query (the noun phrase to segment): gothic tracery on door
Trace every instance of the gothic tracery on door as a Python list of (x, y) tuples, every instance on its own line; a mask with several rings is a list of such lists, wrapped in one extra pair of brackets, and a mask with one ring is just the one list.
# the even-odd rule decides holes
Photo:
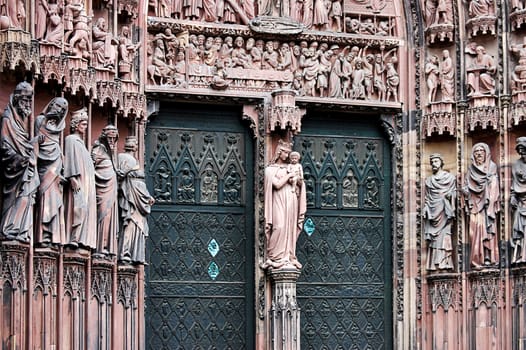
[(359, 117), (372, 122), (365, 123), (353, 121), (352, 116), (330, 116), (324, 113), (322, 120), (311, 114), (304, 117), (301, 135), (295, 137), (294, 148), (301, 152), (308, 203), (305, 232), (300, 235), (297, 248), (299, 260), (303, 263), (303, 270), (297, 285), (298, 301), (301, 308), (302, 349), (392, 349), (392, 299), (390, 191), (391, 165), (389, 146), (380, 129), (375, 126), (375, 118), (370, 116)]
[(211, 349), (249, 349), (253, 347), (254, 332), (253, 323), (253, 228), (251, 136), (240, 124), (239, 114), (234, 110), (215, 108), (200, 110), (170, 105), (148, 127), (146, 166), (150, 188), (157, 201), (152, 211), (148, 255), (146, 327), (148, 349)]

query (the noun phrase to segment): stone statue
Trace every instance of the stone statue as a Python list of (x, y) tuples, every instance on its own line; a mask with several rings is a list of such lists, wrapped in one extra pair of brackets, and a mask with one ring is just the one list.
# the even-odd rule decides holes
[(442, 101), (447, 102), (454, 100), (455, 72), (455, 68), (454, 66), (448, 50), (442, 50), (442, 61), (440, 65), (440, 88), (442, 96)]
[(472, 17), (476, 17), (492, 15), (494, 11), (493, 6), (493, 0), (471, 0), (469, 4), (468, 11), (469, 16)]
[(438, 89), (439, 81), (439, 73), (438, 58), (436, 55), (432, 55), (427, 58), (427, 62), (425, 66), (425, 73), (427, 76), (428, 100), (429, 104), (436, 101), (436, 94)]
[(114, 163), (116, 144), (118, 137), (118, 129), (113, 125), (107, 125), (102, 131), (98, 139), (94, 144), (91, 153), (95, 171), (96, 196), (97, 210), (97, 255), (106, 257), (116, 255), (117, 251), (118, 211), (118, 200), (117, 202), (118, 188), (116, 166)]
[(306, 210), (306, 194), (304, 181), (298, 179), (299, 188), (297, 192), (293, 187), (295, 172), (288, 172), (289, 166), (289, 154), (291, 150), (290, 145), (280, 140), (271, 163), (265, 170), (265, 227), (267, 247), (267, 259), (262, 267), (282, 268), (288, 266), (298, 268), (302, 267), (296, 257), (296, 242), (302, 228)]
[(452, 257), (453, 245), (451, 236), (453, 219), (455, 218), (456, 184), (455, 176), (443, 170), (444, 161), (440, 154), (431, 154), (430, 159), (433, 174), (425, 180), (425, 203), (423, 208), (424, 228), (425, 239), (428, 243), (428, 258), (427, 269), (431, 271), (440, 270), (449, 270), (453, 269), (453, 261)]
[(126, 152), (118, 154), (118, 168), (120, 173), (121, 179), (119, 187), (119, 204), (121, 215), (121, 222), (119, 238), (119, 260), (128, 262), (145, 263), (145, 254), (146, 238), (149, 232), (147, 218), (155, 201), (148, 191), (144, 181), (145, 175), (134, 155), (137, 150), (137, 141), (135, 137), (127, 137), (124, 148)]
[[(66, 46), (72, 56), (76, 58), (90, 59), (92, 48), (91, 42), (92, 44), (90, 29), (88, 23), (90, 22), (90, 18), (86, 14), (82, 4), (77, 4), (73, 3), (70, 5), (66, 5), (66, 10), (71, 6), (72, 18), (72, 33)], [(66, 18), (66, 11), (64, 17), (64, 22), (67, 23)], [(65, 30), (67, 31), (68, 29), (65, 24)]]
[(32, 112), (33, 92), (32, 86), (26, 82), (20, 82), (16, 87), (3, 114), (0, 135), (0, 152), (2, 168), (3, 200), (2, 216), (0, 226), (3, 237), (9, 240), (16, 240), (29, 243), (32, 237), (33, 223), (33, 209), (35, 196), (39, 183), (39, 179), (36, 166), (37, 162), (33, 143), (28, 133), (27, 122)]
[(25, 25), (26, 13), (25, 5), (23, 0), (5, 0), (0, 2), (0, 14), (7, 17), (9, 22), (8, 27), (16, 29), (25, 29)]
[(292, 191), (295, 192), (301, 190), (301, 184), (303, 181), (303, 169), (301, 163), (299, 163), (301, 156), (299, 152), (293, 151), (289, 153), (289, 164), (287, 170), (289, 173), (293, 173), (294, 175), (291, 180), (292, 187)]
[(470, 47), (467, 48), (467, 54), (474, 54), (475, 56), (471, 63), (467, 68), (468, 76), (467, 75), (468, 92), (468, 96), (473, 96), (473, 97), (490, 94), (494, 94), (496, 85), (494, 76), (497, 69), (494, 58), (488, 54), (483, 46), (477, 45), (474, 53), (472, 53)]
[(88, 125), (88, 115), (85, 107), (80, 110), (73, 112), (71, 117), (70, 134), (65, 139), (64, 176), (69, 184), (66, 198), (67, 202), (66, 228), (70, 235), (68, 239), (68, 244), (73, 247), (81, 246), (92, 249), (96, 248), (96, 222), (97, 214), (96, 203), (95, 172), (89, 151), (85, 147), (84, 139)]
[(141, 45), (140, 43), (134, 44), (131, 38), (130, 28), (127, 26), (123, 26), (121, 29), (121, 34), (119, 37), (119, 43), (118, 50), (119, 56), (118, 71), (121, 79), (128, 80), (132, 79), (133, 63), (135, 56), (137, 51)]
[(46, 24), (48, 16), (49, 10), (49, 4), (47, 0), (37, 0), (35, 3), (35, 39), (43, 39), (46, 29)]
[(60, 15), (60, 9), (57, 4), (49, 4), (48, 10), (48, 14), (47, 27), (45, 34), (44, 41), (45, 42), (56, 45), (61, 45), (62, 41), (64, 37), (64, 27), (62, 19)]
[(61, 143), (60, 137), (65, 127), (65, 117), (68, 111), (68, 102), (63, 98), (58, 97), (51, 100), (40, 115), (38, 115), (35, 121), (35, 134), (38, 140), (38, 158), (37, 165), (40, 181), (40, 185), (38, 191), (38, 208), (36, 217), (35, 232), (35, 243), (48, 244), (66, 244), (64, 220), (63, 185), (63, 161)]
[(526, 88), (526, 36), (523, 40), (523, 43), (511, 44), (510, 47), (510, 51), (518, 57), (518, 61), (516, 65), (512, 74), (512, 85), (514, 85), (514, 91), (524, 91)]
[(510, 203), (511, 205), (513, 216), (513, 225), (510, 244), (511, 243), (512, 248), (511, 263), (515, 264), (522, 263), (526, 263), (526, 192), (526, 137), (519, 137), (516, 141), (516, 150), (520, 157), (512, 166), (512, 177)]
[(108, 31), (108, 30), (105, 18), (99, 17), (92, 29), (92, 35), (93, 39), (92, 48), (93, 52), (92, 65), (95, 67), (112, 69), (114, 68), (117, 54), (115, 46), (118, 42)]
[(482, 142), (474, 145), (472, 150), (471, 161), (465, 180), (464, 193), (466, 205), (465, 209), (469, 217), (469, 233), (471, 244), (471, 254), (470, 259), (472, 267), (479, 268), (498, 264), (499, 256), (497, 230), (497, 220), (496, 216), (500, 209), (499, 203), (500, 198), (497, 168), (496, 164), (491, 160), (491, 153), (488, 145)]

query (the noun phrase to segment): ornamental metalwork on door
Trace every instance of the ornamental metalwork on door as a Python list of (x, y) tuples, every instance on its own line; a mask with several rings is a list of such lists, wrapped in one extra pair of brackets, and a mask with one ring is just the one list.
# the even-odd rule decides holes
[(308, 204), (304, 233), (300, 235), (297, 248), (297, 255), (304, 268), (297, 285), (298, 303), (302, 309), (301, 320), (301, 349), (392, 349), (391, 229), (390, 208), (390, 177), (391, 167), (389, 146), (380, 129), (375, 127), (374, 118), (366, 117), (373, 122), (368, 123), (353, 121), (352, 116), (329, 116), (325, 114), (322, 120), (311, 114), (304, 118), (303, 132), (294, 138), (294, 148), (301, 153)]
[(150, 219), (150, 234), (147, 252), (148, 257), (146, 327), (148, 349), (249, 349), (253, 347), (254, 332), (253, 319), (253, 219), (251, 137), (240, 124), (239, 113), (235, 110), (216, 108), (208, 110), (169, 105), (149, 125), (147, 134), (146, 167), (150, 188), (156, 200)]

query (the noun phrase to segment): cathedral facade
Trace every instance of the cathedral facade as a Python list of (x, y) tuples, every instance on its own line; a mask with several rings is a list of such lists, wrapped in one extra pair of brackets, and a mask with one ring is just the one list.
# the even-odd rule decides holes
[(0, 104), (4, 109), (0, 134), (0, 183), (1, 187), (0, 254), (0, 339), (3, 349), (492, 349), (513, 350), (526, 348), (526, 103), (526, 1), (517, 0), (0, 0)]

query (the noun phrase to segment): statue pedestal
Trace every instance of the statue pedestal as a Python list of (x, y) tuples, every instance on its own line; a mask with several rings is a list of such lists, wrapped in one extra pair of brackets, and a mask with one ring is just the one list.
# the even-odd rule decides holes
[(300, 309), (296, 301), (296, 282), (300, 275), (301, 271), (291, 267), (285, 267), (278, 270), (269, 269), (269, 275), (272, 281), (272, 304), (270, 312), (271, 342), (271, 349), (276, 350), (300, 350)]

